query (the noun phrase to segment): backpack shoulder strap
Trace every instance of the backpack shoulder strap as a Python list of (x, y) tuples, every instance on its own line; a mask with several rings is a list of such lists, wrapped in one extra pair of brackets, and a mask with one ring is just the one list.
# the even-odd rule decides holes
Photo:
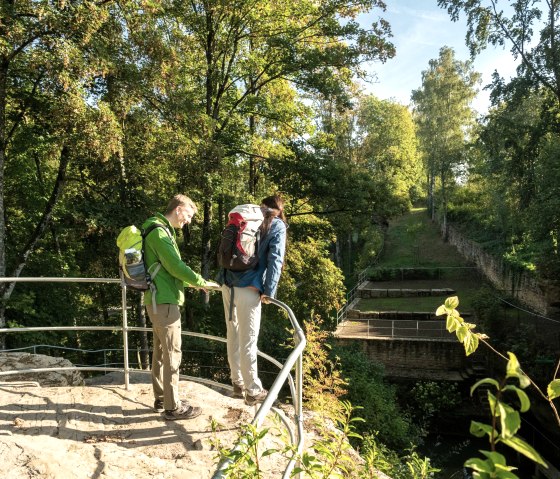
[(144, 230), (143, 228), (141, 233), (143, 241), (153, 230), (159, 228), (163, 229), (171, 238), (171, 234), (166, 226), (160, 223), (156, 222), (152, 224), (147, 228)]
[[(166, 226), (160, 223), (155, 222), (145, 229), (141, 229), (142, 245), (141, 252), (143, 260), (145, 255), (144, 241), (151, 232), (156, 229), (161, 228), (167, 233), (171, 240), (173, 240), (171, 234)], [(149, 267), (147, 267), (147, 272), (150, 277), (150, 281), (153, 285), (153, 280), (158, 273), (161, 267), (161, 262), (157, 261)]]

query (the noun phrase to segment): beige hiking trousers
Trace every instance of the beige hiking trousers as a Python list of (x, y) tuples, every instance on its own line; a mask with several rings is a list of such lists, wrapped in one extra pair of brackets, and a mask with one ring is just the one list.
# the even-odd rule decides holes
[(148, 315), (152, 323), (153, 335), (152, 382), (155, 400), (163, 400), (165, 410), (173, 410), (180, 406), (179, 389), (179, 369), (181, 361), (181, 316), (179, 306), (174, 304), (157, 304), (157, 313), (154, 313), (152, 305), (146, 305)]

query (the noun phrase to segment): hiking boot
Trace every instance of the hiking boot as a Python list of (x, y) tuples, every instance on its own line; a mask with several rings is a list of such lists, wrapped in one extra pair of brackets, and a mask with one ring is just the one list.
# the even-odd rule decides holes
[(257, 395), (253, 396), (252, 396), (248, 394), (245, 395), (245, 404), (249, 406), (252, 406), (258, 403), (262, 403), (266, 398), (268, 394), (268, 392), (266, 389), (262, 389)]
[(156, 412), (160, 413), (164, 411), (164, 405), (163, 400), (156, 399), (154, 403), (154, 407), (153, 408), (154, 412)]
[(185, 402), (181, 400), (180, 406), (173, 410), (164, 410), (164, 418), (167, 420), (193, 419), (197, 417), (202, 413), (202, 409), (200, 407), (190, 406)]
[(244, 398), (244, 394), (243, 387), (235, 383), (233, 385), (233, 392), (232, 397), (235, 398), (243, 399)]

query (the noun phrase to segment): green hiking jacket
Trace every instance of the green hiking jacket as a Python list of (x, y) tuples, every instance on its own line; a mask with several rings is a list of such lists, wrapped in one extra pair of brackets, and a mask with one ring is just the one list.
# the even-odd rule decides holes
[[(156, 228), (149, 233), (144, 242), (144, 256), (146, 267), (151, 268), (153, 264), (160, 261), (161, 267), (154, 280), (157, 290), (155, 304), (176, 304), (180, 306), (184, 303), (184, 286), (191, 285), (203, 287), (207, 284), (205, 280), (182, 261), (176, 240), (176, 234), (174, 229), (163, 215), (158, 213), (153, 217), (147, 219), (141, 229), (146, 230), (151, 224), (158, 223), (164, 225), (169, 234), (162, 228)], [(152, 292), (148, 290), (145, 294), (145, 303), (149, 305), (153, 304)]]

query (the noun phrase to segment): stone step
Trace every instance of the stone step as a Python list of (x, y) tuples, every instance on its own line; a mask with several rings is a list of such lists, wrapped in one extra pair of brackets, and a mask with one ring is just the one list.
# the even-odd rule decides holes
[(456, 294), (455, 290), (451, 288), (414, 289), (402, 288), (360, 288), (358, 291), (358, 297), (365, 299), (391, 297), (389, 298), (404, 297), (432, 297), (451, 296)]
[[(355, 309), (350, 309), (347, 314), (347, 318), (351, 319), (372, 320), (378, 319), (391, 320), (407, 320), (422, 321), (445, 320), (445, 316), (436, 316), (435, 312), (420, 312), (398, 311), (362, 311)], [(471, 313), (467, 312), (462, 312), (461, 315), (464, 318), (471, 316)]]

